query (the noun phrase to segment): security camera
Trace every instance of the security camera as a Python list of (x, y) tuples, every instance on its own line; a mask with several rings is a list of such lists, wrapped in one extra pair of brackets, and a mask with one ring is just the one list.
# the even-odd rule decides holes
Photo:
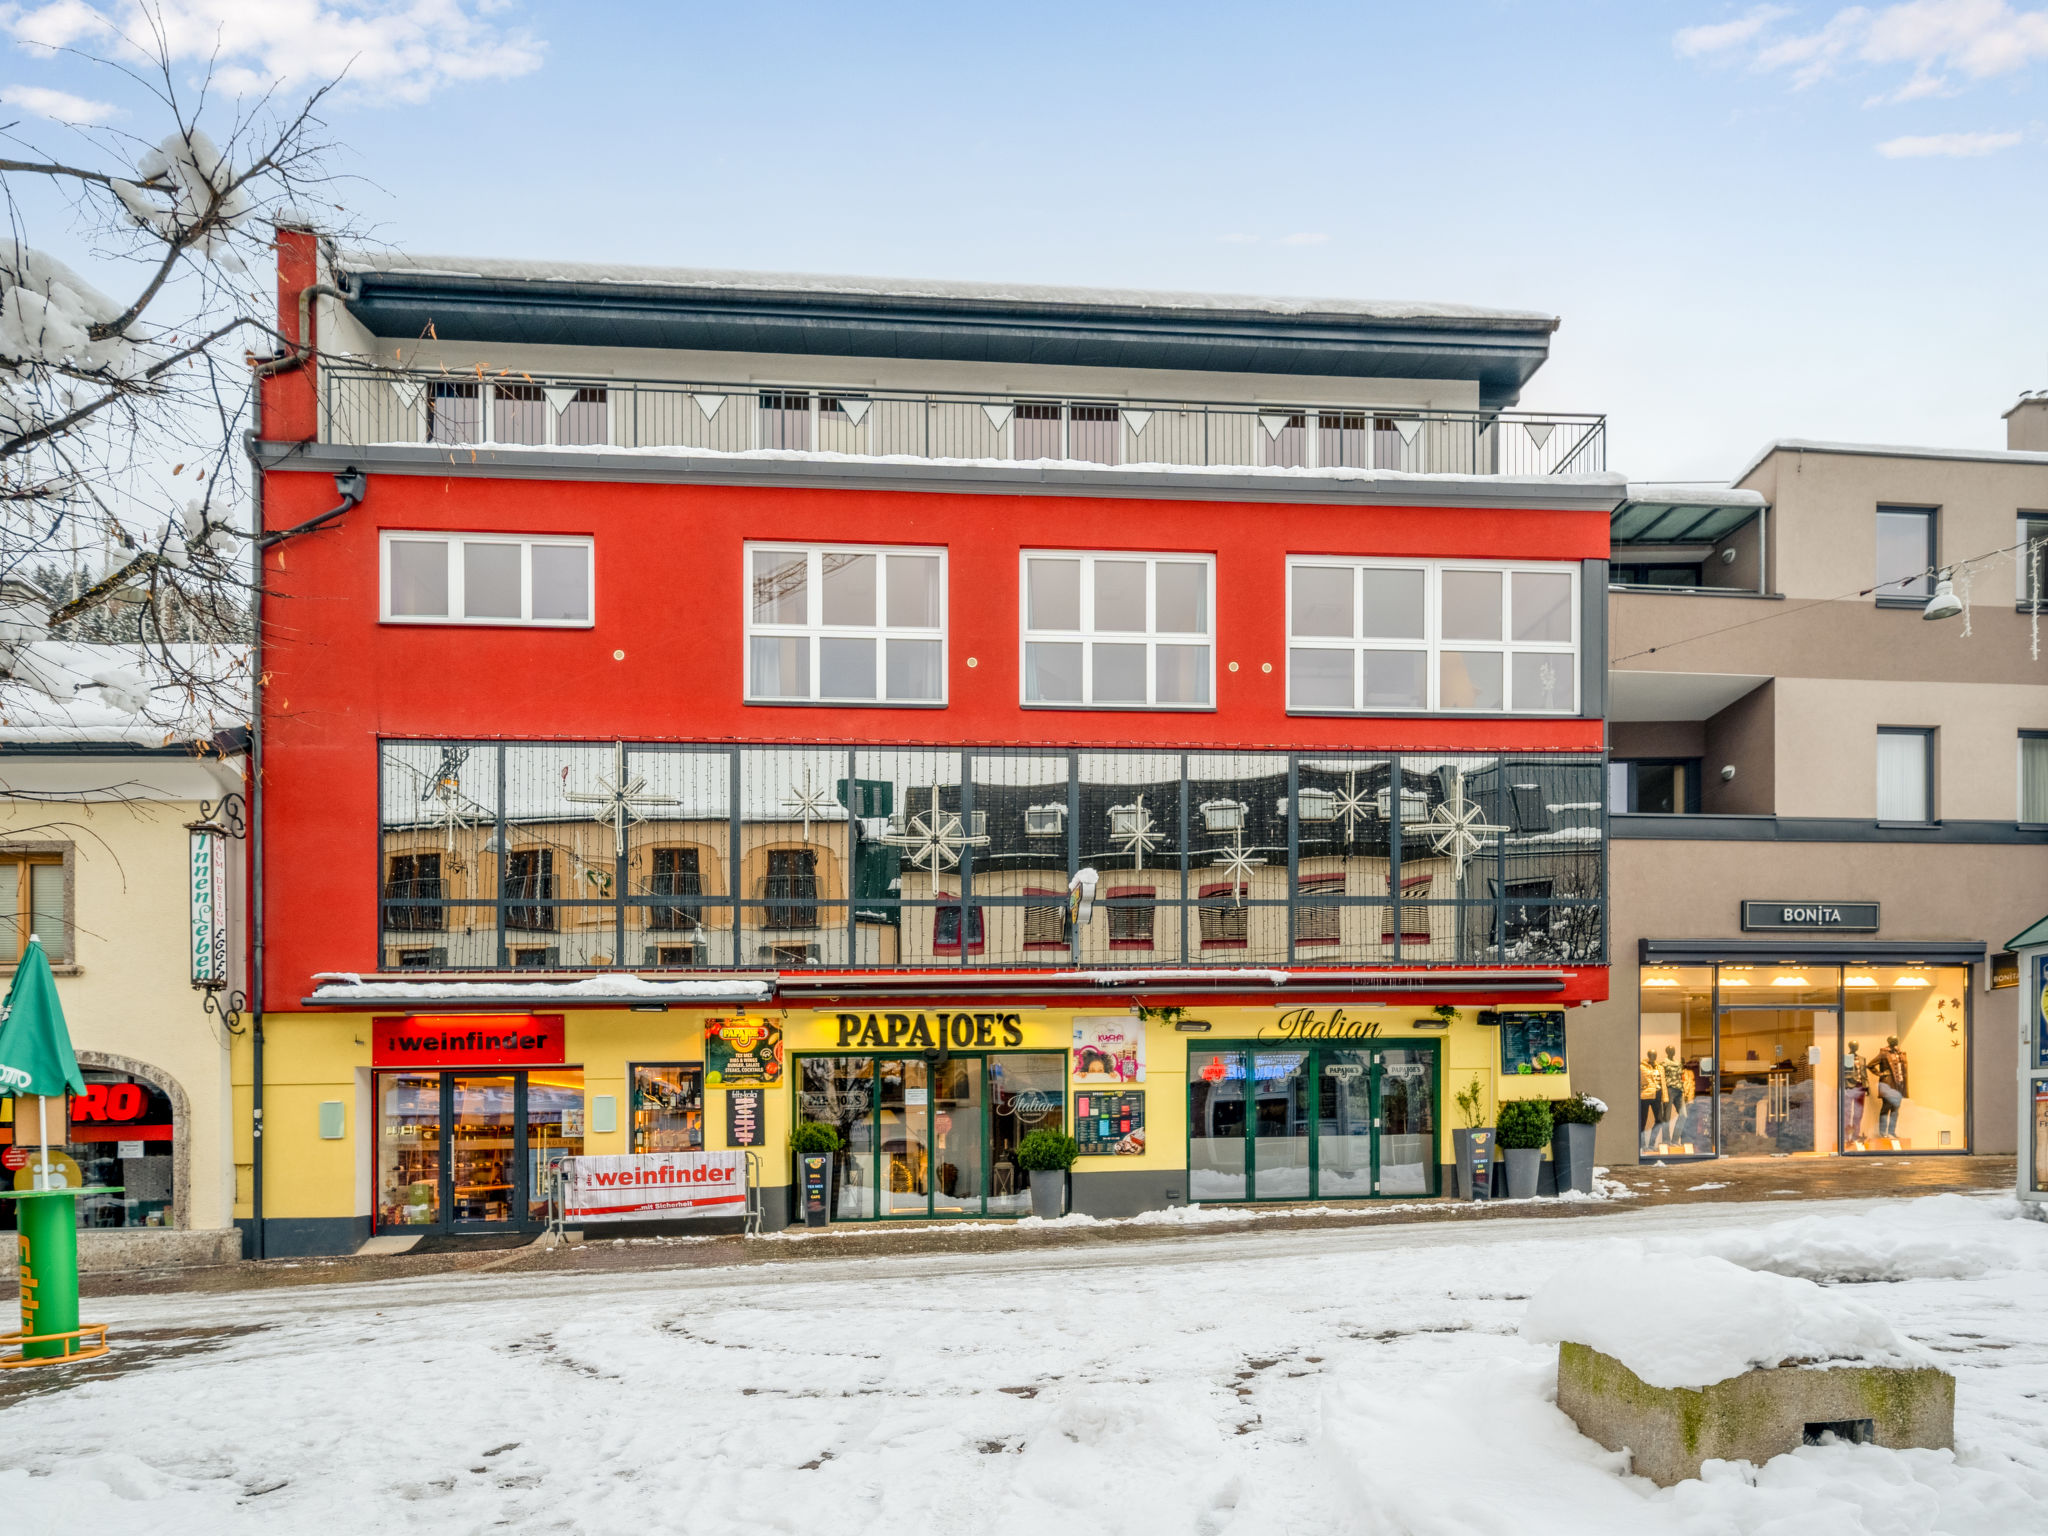
[(1720, 776), (1723, 781), (1731, 781), (1737, 776), (1737, 768), (1732, 764), (1723, 766), (1720, 771)]
[(1738, 552), (1734, 547), (1723, 549), (1720, 553), (1719, 558), (1724, 565), (1732, 565), (1737, 558)]

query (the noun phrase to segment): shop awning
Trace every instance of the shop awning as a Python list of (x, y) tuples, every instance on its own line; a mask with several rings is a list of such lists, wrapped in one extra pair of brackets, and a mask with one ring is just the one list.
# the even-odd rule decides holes
[(1885, 963), (1973, 964), (1985, 960), (1988, 946), (1982, 941), (1938, 940), (1918, 941), (1818, 939), (1791, 935), (1761, 939), (1639, 939), (1639, 959), (1643, 965), (1704, 965), (1722, 961), (1738, 962)]
[(2005, 949), (2015, 951), (2025, 948), (2048, 945), (2048, 915), (2044, 917), (2006, 943)]

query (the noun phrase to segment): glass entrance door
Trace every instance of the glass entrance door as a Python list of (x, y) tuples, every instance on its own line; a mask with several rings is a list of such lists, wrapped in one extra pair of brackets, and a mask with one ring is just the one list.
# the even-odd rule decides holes
[(1839, 1146), (1840, 1016), (1836, 1009), (1724, 1007), (1719, 1015), (1719, 1052), (1709, 1084), (1690, 1081), (1691, 1072), (1672, 1073), (1662, 1101), (1676, 1110), (1695, 1092), (1713, 1092), (1722, 1156), (1810, 1155), (1837, 1151)]
[(1322, 1044), (1286, 1051), (1226, 1047), (1191, 1050), (1189, 1063), (1189, 1200), (1308, 1199), (1434, 1195), (1440, 1186), (1437, 1041), (1418, 1041), (1410, 1045)]
[(514, 1074), (451, 1074), (446, 1074), (446, 1115), (448, 1155), (446, 1162), (447, 1209), (454, 1229), (503, 1226), (520, 1218), (521, 1170), (517, 1154), (521, 1133), (518, 1077)]
[(929, 1089), (925, 1064), (920, 1060), (886, 1059), (878, 1062), (878, 1137), (882, 1155), (879, 1213), (883, 1215), (929, 1214)]

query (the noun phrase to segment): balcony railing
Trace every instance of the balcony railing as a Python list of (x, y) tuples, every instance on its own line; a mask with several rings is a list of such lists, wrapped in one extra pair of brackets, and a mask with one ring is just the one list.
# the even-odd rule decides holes
[(1223, 468), (1357, 469), (1420, 473), (1554, 477), (1604, 472), (1606, 423), (1602, 415), (1123, 399), (1056, 398), (930, 391), (845, 390), (829, 387), (759, 387), (561, 375), (424, 373), (330, 364), (321, 370), (322, 441), (345, 445), (410, 444), (649, 448), (736, 454), (778, 450), (931, 460), (1024, 462), (1044, 460)]

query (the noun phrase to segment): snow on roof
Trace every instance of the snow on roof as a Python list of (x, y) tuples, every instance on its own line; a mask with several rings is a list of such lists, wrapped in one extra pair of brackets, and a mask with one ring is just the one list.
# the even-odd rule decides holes
[(1999, 463), (2048, 467), (2048, 451), (1952, 448), (1784, 438), (1772, 440), (1759, 450), (1734, 478), (1739, 483), (1776, 452), (1806, 452), (1873, 457), (1910, 458), (1971, 462)]
[(365, 981), (355, 973), (320, 973), (314, 975), (315, 990), (309, 1002), (323, 1004), (432, 1002), (465, 1002), (484, 1005), (601, 1002), (684, 1001), (706, 1002), (767, 1000), (775, 990), (771, 979), (744, 977), (656, 981), (630, 974), (596, 976), (573, 982), (546, 983), (503, 980), (468, 982), (411, 982)]
[(896, 300), (910, 299), (1048, 306), (1478, 323), (1556, 329), (1558, 317), (1542, 312), (1420, 301), (1379, 301), (1322, 297), (1293, 297), (910, 278), (873, 277), (501, 258), (481, 258), (355, 250), (341, 253), (335, 265), (341, 274), (376, 273), (398, 276), (480, 278), (511, 282), (606, 284), (732, 292), (781, 293)]
[(1628, 502), (1655, 505), (1718, 507), (1764, 507), (1767, 500), (1761, 492), (1719, 484), (1648, 482), (1628, 482), (1627, 495)]
[[(160, 649), (124, 644), (96, 644), (43, 641), (26, 648), (41, 676), (82, 690), (62, 701), (16, 681), (0, 692), (0, 743), (101, 743), (140, 746), (161, 746), (205, 741), (249, 723), (248, 647), (239, 645), (176, 644), (166, 648), (179, 668), (211, 681), (212, 701), (191, 696), (182, 682), (170, 676)], [(148, 694), (142, 709), (134, 714), (109, 702), (91, 679), (137, 673)]]

